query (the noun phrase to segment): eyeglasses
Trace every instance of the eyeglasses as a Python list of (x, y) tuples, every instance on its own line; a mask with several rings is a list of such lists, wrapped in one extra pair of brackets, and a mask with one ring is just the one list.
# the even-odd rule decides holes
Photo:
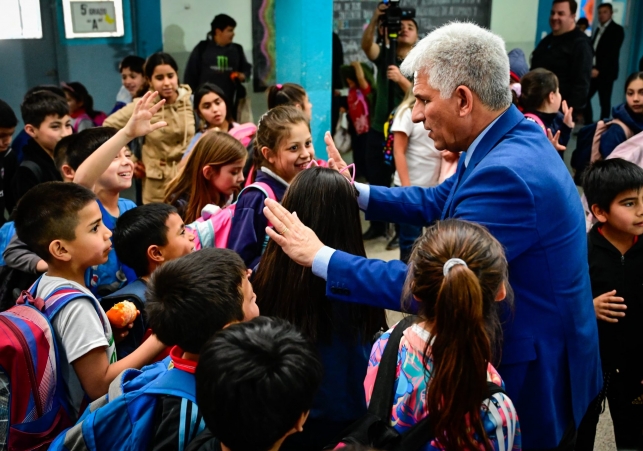
[[(346, 170), (350, 176), (350, 183), (354, 185), (355, 177), (355, 164), (351, 163), (339, 171), (340, 174), (344, 173)], [(320, 167), (319, 163), (314, 159), (309, 162), (309, 163), (305, 168), (305, 169), (309, 169), (314, 166)]]

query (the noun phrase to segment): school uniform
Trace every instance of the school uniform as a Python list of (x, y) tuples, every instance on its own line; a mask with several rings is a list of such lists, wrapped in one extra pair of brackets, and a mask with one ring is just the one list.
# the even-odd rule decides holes
[[(247, 267), (253, 269), (258, 265), (265, 245), (266, 239), (265, 229), (268, 225), (268, 221), (263, 212), (264, 204), (266, 197), (262, 191), (255, 189), (245, 191), (238, 199), (232, 223), (227, 247), (237, 252), (244, 261)], [(289, 184), (269, 169), (262, 167), (257, 173), (255, 181), (266, 183), (273, 191), (277, 201), (281, 201)]]

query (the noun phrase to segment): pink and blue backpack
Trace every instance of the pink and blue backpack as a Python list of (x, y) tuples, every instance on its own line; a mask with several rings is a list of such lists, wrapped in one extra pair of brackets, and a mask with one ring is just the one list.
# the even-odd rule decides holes
[[(201, 218), (186, 226), (189, 229), (195, 234), (195, 249), (200, 249), (209, 247), (222, 248), (227, 248), (228, 239), (231, 231), (232, 221), (236, 207), (236, 203), (222, 209), (217, 206), (210, 204), (203, 208)], [(239, 194), (238, 199), (247, 189), (256, 189), (260, 191), (268, 198), (275, 200), (277, 199), (272, 189), (268, 184), (261, 182), (255, 182), (246, 186)]]
[(72, 424), (64, 383), (59, 366), (58, 351), (53, 330), (50, 322), (66, 303), (88, 295), (74, 288), (63, 287), (56, 290), (43, 300), (35, 297), (40, 278), (29, 290), (22, 293), (15, 306), (0, 314), (0, 407), (0, 448), (11, 450), (45, 450), (57, 435)]

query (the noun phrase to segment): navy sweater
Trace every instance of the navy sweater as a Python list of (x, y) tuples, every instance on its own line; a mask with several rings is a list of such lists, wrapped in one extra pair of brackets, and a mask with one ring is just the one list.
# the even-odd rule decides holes
[[(605, 158), (611, 154), (616, 147), (626, 140), (625, 132), (621, 126), (617, 125), (612, 125), (601, 135), (599, 147), (601, 155)], [(634, 134), (640, 133), (643, 129), (643, 115), (636, 114), (624, 103), (613, 108), (612, 117), (620, 120), (627, 125)]]
[[(228, 242), (228, 248), (237, 252), (242, 258), (248, 268), (253, 269), (258, 265), (262, 252), (266, 234), (265, 229), (269, 223), (263, 213), (264, 203), (266, 197), (260, 190), (251, 189), (245, 191), (238, 199)], [(265, 183), (271, 187), (278, 201), (281, 202), (287, 187), (266, 173), (258, 170), (255, 181)]]

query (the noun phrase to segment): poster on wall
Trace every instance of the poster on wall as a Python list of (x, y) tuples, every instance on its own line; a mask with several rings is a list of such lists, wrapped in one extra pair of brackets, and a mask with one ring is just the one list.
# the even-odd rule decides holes
[[(403, 0), (399, 3), (401, 8), (414, 8), (420, 38), (439, 26), (455, 20), (473, 22), (486, 28), (490, 28), (491, 14), (491, 0), (470, 0), (466, 2), (459, 0)], [(333, 0), (333, 14), (334, 30), (339, 36), (342, 43), (344, 55), (344, 64), (349, 64), (353, 61), (367, 61), (366, 55), (361, 49), (361, 38), (364, 30), (370, 21), (374, 10), (381, 0)]]
[(262, 92), (269, 86), (275, 83), (276, 75), (276, 55), (274, 10), (275, 4), (275, 0), (252, 0), (252, 11), (255, 11), (252, 18), (253, 50), (253, 87), (255, 92)]
[(63, 10), (65, 30), (65, 35), (66, 39), (85, 38), (122, 37), (124, 34), (123, 11), (122, 0), (63, 0)]

